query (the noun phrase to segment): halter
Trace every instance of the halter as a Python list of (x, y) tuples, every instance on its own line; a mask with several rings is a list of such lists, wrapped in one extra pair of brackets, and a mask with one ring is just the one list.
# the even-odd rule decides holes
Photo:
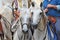
[[(40, 14), (41, 18), (39, 18), (39, 22), (36, 25), (34, 25), (36, 29), (39, 26), (39, 23), (40, 23), (41, 19), (44, 18), (44, 14), (42, 8), (41, 9), (42, 10), (42, 13)], [(43, 31), (39, 29), (40, 31)], [(32, 19), (31, 20), (32, 20)], [(32, 21), (31, 21), (32, 22)]]
[[(22, 29), (23, 27), (23, 25), (27, 25), (29, 29), (30, 25), (26, 23), (24, 23), (22, 25), (22, 18), (20, 18)], [(29, 20), (30, 22), (30, 19)]]
[(25, 25), (30, 26), (26, 23), (23, 24), (21, 23), (23, 29), (23, 25)]

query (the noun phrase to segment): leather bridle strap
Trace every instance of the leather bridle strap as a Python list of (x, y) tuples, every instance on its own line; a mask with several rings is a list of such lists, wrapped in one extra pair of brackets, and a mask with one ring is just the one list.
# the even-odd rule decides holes
[(23, 24), (22, 25), (22, 26), (25, 25), (29, 26), (27, 25), (29, 24), (25, 23)]

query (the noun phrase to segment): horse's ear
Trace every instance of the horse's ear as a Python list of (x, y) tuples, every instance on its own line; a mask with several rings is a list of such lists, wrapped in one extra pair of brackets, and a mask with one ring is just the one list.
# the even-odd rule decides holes
[(33, 2), (31, 3), (33, 7), (35, 7), (35, 3)]
[(41, 8), (43, 4), (43, 3), (41, 1), (40, 6)]

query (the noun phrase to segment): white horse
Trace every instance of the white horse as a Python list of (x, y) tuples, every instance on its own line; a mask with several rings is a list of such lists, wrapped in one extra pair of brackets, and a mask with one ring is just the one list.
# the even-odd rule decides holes
[[(31, 13), (32, 11), (31, 23), (32, 28), (33, 26), (34, 31), (32, 40), (48, 40), (48, 36), (47, 27), (46, 23), (47, 25), (47, 18), (44, 13), (41, 9), (40, 7), (34, 6), (34, 9), (30, 9), (32, 10)], [(34, 3), (34, 5), (35, 5), (35, 4)]]
[(30, 13), (29, 9), (25, 8), (22, 8), (22, 10), (19, 18), (16, 23), (17, 24), (19, 25), (15, 33), (14, 34), (13, 40), (31, 40), (32, 39), (32, 35), (30, 29)]
[[(11, 4), (12, 4), (13, 0), (1, 0), (4, 3), (4, 5), (1, 3), (1, 10), (0, 11), (0, 13), (4, 18), (2, 18), (5, 23), (4, 24), (5, 26), (3, 27), (4, 30), (3, 29), (5, 36), (8, 36), (12, 40), (12, 38), (11, 37), (12, 35), (9, 36), (8, 34), (10, 34), (12, 32), (10, 30), (12, 24), (11, 23), (12, 20), (13, 20), (13, 14), (12, 14), (12, 5)], [(8, 21), (8, 23), (9, 25), (7, 25), (7, 23), (5, 21)], [(6, 27), (6, 25), (7, 25), (8, 28), (4, 28), (4, 27)], [(7, 20), (5, 20), (5, 19), (7, 19)], [(4, 18), (6, 18), (4, 19)], [(8, 32), (8, 34), (7, 33)], [(5, 20), (5, 21), (4, 20)], [(6, 24), (6, 25), (5, 24)], [(9, 31), (8, 31), (9, 30)]]
[(12, 40), (12, 35), (10, 30), (12, 17), (12, 12), (11, 5), (9, 3), (4, 6), (3, 7), (1, 11), (0, 10), (0, 15), (2, 15), (1, 21), (2, 23), (2, 27), (4, 35), (8, 38), (10, 39), (8, 40)]

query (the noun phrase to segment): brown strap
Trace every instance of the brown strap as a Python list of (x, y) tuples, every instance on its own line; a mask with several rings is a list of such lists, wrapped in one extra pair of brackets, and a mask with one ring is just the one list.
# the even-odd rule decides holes
[(52, 16), (48, 16), (48, 20), (52, 22), (52, 23), (56, 23), (56, 18)]
[(3, 32), (1, 21), (0, 22), (0, 32)]

